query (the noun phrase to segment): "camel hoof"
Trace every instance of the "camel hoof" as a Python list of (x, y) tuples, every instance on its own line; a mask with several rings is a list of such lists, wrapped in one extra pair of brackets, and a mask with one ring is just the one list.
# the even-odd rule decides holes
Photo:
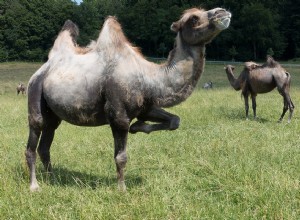
[(126, 192), (127, 191), (126, 188), (125, 181), (119, 181), (118, 184), (118, 190), (122, 192)]
[(37, 183), (33, 183), (35, 184), (31, 184), (30, 187), (30, 191), (33, 192), (37, 192), (41, 191), (41, 189)]

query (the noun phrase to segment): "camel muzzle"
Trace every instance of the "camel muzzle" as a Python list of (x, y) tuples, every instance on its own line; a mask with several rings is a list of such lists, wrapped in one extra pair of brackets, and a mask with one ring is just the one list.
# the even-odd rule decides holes
[(216, 11), (214, 16), (213, 21), (218, 29), (221, 30), (227, 29), (229, 27), (231, 19), (232, 14), (223, 9)]

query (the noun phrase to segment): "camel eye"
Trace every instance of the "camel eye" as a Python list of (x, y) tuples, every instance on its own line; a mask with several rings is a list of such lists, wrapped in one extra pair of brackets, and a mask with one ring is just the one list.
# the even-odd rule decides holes
[(196, 25), (198, 23), (199, 19), (197, 16), (192, 16), (191, 20), (193, 25)]

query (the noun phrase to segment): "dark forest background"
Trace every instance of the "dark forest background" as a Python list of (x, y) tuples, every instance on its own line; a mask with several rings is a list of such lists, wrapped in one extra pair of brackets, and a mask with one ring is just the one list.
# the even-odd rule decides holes
[(170, 31), (171, 22), (178, 20), (184, 10), (191, 7), (200, 7), (206, 9), (211, 9), (217, 7), (223, 7), (231, 11), (233, 15), (230, 28), (220, 34), (207, 48), (207, 58), (211, 60), (236, 60), (240, 61), (251, 60), (264, 60), (267, 54), (273, 55), (276, 59), (288, 60), (300, 57), (300, 4), (298, 0), (205, 0), (198, 1), (188, 0), (85, 0), (79, 5), (70, 0), (0, 0), (0, 61), (12, 61), (16, 60), (33, 61), (43, 61), (47, 59), (47, 55), (57, 35), (66, 19), (71, 19), (80, 27), (80, 36), (77, 42), (82, 46), (97, 38), (106, 15), (116, 15), (124, 31), (131, 42), (142, 49), (144, 56), (166, 57), (174, 42), (175, 34)]

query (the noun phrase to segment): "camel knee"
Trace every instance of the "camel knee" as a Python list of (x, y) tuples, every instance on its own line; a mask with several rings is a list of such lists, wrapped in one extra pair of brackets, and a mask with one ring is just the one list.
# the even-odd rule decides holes
[(127, 161), (127, 155), (125, 151), (124, 151), (120, 153), (116, 156), (115, 161), (116, 159), (116, 163), (121, 164), (122, 163), (126, 163)]
[(129, 130), (130, 124), (129, 120), (125, 117), (123, 118), (116, 118), (112, 120), (112, 123), (117, 127), (120, 129), (125, 130)]
[(44, 120), (41, 114), (32, 114), (28, 116), (29, 125), (35, 129), (38, 130), (42, 130), (42, 129), (44, 125)]
[(125, 151), (123, 151), (119, 153), (118, 154), (115, 158), (115, 162), (116, 162), (118, 168), (123, 169), (125, 166), (127, 162), (127, 155)]
[(129, 130), (130, 125), (130, 121), (127, 116), (124, 112), (120, 113), (119, 111), (117, 114), (116, 110), (107, 104), (109, 106), (105, 106), (105, 109), (107, 113), (110, 125), (119, 128), (117, 129), (125, 130)]
[(179, 127), (180, 123), (180, 118), (177, 116), (173, 116), (170, 121), (170, 130), (175, 130)]

